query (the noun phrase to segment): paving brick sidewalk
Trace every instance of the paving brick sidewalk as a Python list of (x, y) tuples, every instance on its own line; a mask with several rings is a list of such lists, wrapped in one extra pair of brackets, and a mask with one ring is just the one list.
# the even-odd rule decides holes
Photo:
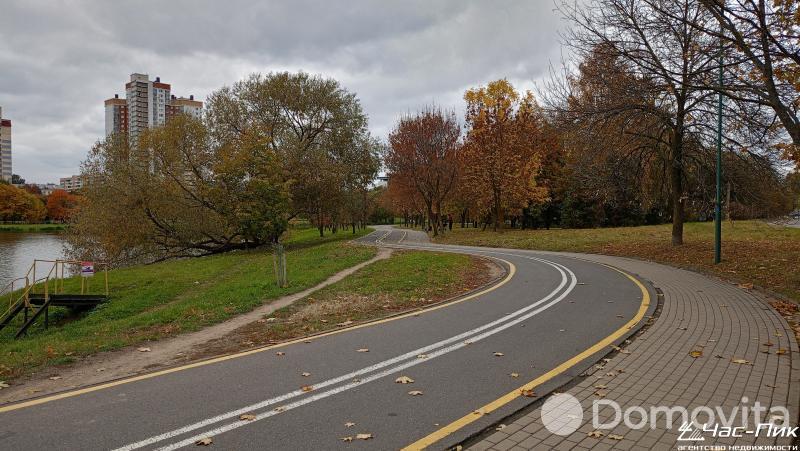
[[(541, 423), (540, 406), (523, 413), (501, 430), (492, 433), (470, 447), (474, 450), (568, 449), (676, 449), (678, 445), (747, 444), (790, 444), (791, 439), (745, 436), (741, 438), (715, 438), (706, 433), (704, 442), (677, 442), (679, 424), (668, 431), (662, 415), (656, 429), (631, 430), (622, 425), (610, 430), (602, 430), (605, 436), (592, 438), (591, 407), (598, 391), (604, 392), (606, 399), (619, 403), (623, 410), (630, 407), (681, 406), (691, 410), (700, 406), (721, 407), (726, 414), (738, 406), (752, 406), (757, 400), (765, 407), (784, 406), (789, 410), (792, 425), (797, 425), (800, 399), (800, 379), (798, 346), (787, 323), (759, 294), (691, 272), (653, 263), (614, 257), (580, 255), (580, 257), (612, 265), (647, 279), (663, 291), (663, 310), (655, 322), (624, 348), (631, 354), (618, 353), (605, 364), (566, 391), (580, 400), (584, 413), (584, 424), (575, 432), (564, 437), (550, 433)], [(732, 359), (744, 359), (753, 365), (733, 363)], [(695, 350), (702, 351), (702, 356), (694, 358), (689, 353)], [(613, 440), (609, 435), (622, 436), (621, 440)], [(785, 349), (787, 354), (776, 354), (778, 349)], [(607, 386), (599, 390), (596, 385)]]

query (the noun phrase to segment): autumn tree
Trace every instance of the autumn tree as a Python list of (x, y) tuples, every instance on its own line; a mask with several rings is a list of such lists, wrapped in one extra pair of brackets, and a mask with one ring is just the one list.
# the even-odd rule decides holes
[(67, 236), (71, 252), (77, 258), (107, 259), (116, 264), (157, 261), (173, 257), (186, 257), (212, 254), (274, 242), (286, 230), (289, 213), (288, 188), (283, 180), (277, 156), (254, 146), (248, 141), (229, 142), (212, 140), (208, 129), (201, 121), (181, 114), (162, 127), (149, 129), (140, 136), (137, 147), (130, 147), (127, 140), (112, 136), (94, 146), (81, 170), (91, 182), (84, 189), (85, 202), (73, 218)]
[(699, 0), (707, 12), (713, 15), (714, 21), (698, 23), (694, 21), (687, 21), (687, 26), (694, 27), (716, 40), (729, 50), (725, 52), (725, 77), (721, 86), (716, 83), (707, 83), (710, 89), (720, 90), (733, 101), (752, 104), (756, 108), (770, 108), (774, 116), (760, 124), (762, 129), (774, 127), (773, 121), (775, 117), (790, 138), (793, 145), (785, 146), (786, 156), (800, 164), (800, 117), (798, 113), (800, 93), (800, 3), (795, 0)]
[(0, 183), (0, 220), (5, 221), (22, 221), (30, 223), (36, 223), (42, 221), (46, 214), (45, 206), (37, 196), (7, 183)]
[(495, 232), (503, 226), (505, 211), (519, 211), (531, 201), (545, 197), (546, 191), (536, 185), (536, 176), (540, 170), (543, 151), (540, 139), (543, 117), (530, 91), (520, 95), (506, 79), (490, 82), (487, 86), (468, 90), (464, 96), (467, 106), (466, 116), (467, 134), (462, 158), (464, 174), (462, 181), (473, 193), (472, 197), (480, 204), (489, 206)]
[(667, 1), (663, 0), (592, 0), (581, 6), (564, 3), (561, 9), (575, 26), (565, 40), (579, 58), (584, 59), (599, 48), (612, 58), (637, 80), (638, 94), (625, 97), (625, 101), (607, 103), (587, 111), (600, 121), (645, 120), (652, 124), (634, 129), (639, 136), (652, 142), (653, 146), (664, 146), (667, 153), (672, 209), (672, 244), (682, 244), (685, 203), (685, 178), (686, 162), (692, 158), (692, 149), (700, 147), (687, 145), (692, 139), (701, 141), (715, 123), (712, 118), (715, 110), (712, 103), (713, 92), (703, 86), (713, 75), (719, 50), (717, 41), (697, 28), (710, 26), (716, 19), (696, 0)]
[(47, 215), (50, 219), (63, 222), (69, 220), (76, 211), (79, 206), (80, 201), (80, 197), (63, 190), (54, 190), (46, 199), (46, 203)]
[(209, 97), (206, 116), (213, 140), (253, 148), (253, 158), (257, 161), (265, 156), (276, 156), (284, 182), (290, 187), (290, 206), (293, 216), (303, 216), (315, 223), (322, 236), (326, 224), (342, 222), (346, 213), (350, 222), (356, 217), (365, 217), (344, 212), (342, 206), (360, 196), (363, 201), (364, 191), (377, 174), (379, 145), (369, 136), (366, 117), (356, 96), (345, 89), (335, 80), (305, 73), (281, 73), (255, 74), (229, 87), (225, 87), (215, 92)]
[(389, 148), (385, 156), (385, 163), (389, 171), (390, 180), (403, 179), (406, 186), (411, 187), (424, 203), (426, 215), (434, 236), (438, 236), (443, 204), (454, 189), (457, 177), (460, 129), (454, 113), (446, 112), (436, 108), (429, 107), (418, 113), (401, 118), (389, 136)]

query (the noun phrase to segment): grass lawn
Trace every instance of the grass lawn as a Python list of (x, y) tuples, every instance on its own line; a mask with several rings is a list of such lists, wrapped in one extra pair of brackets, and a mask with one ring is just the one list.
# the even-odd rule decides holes
[(723, 232), (722, 264), (713, 265), (713, 246), (714, 228), (713, 223), (689, 223), (685, 225), (684, 246), (671, 246), (671, 224), (638, 227), (591, 229), (509, 230), (498, 233), (476, 229), (456, 229), (435, 240), (442, 243), (556, 251), (568, 251), (634, 257), (706, 272), (743, 284), (752, 283), (800, 301), (800, 228), (790, 228), (774, 226), (760, 221), (736, 221), (723, 223)]
[[(116, 270), (109, 272), (111, 301), (78, 318), (69, 315), (66, 309), (51, 308), (51, 327), (45, 331), (41, 325), (34, 325), (28, 331), (28, 336), (19, 340), (12, 339), (19, 322), (0, 331), (0, 380), (18, 376), (46, 365), (69, 363), (76, 357), (119, 348), (147, 340), (153, 340), (199, 329), (253, 309), (267, 301), (316, 285), (337, 272), (373, 257), (376, 252), (375, 248), (350, 244), (349, 239), (366, 234), (369, 230), (361, 231), (355, 236), (348, 231), (319, 238), (317, 229), (292, 230), (286, 240), (289, 288), (276, 287), (271, 251), (264, 249), (234, 252), (206, 257), (171, 261)], [(102, 274), (98, 273), (91, 281), (96, 292), (102, 286)], [(78, 281), (74, 278), (65, 282), (66, 292), (75, 292), (68, 288), (77, 286)], [(1, 310), (7, 307), (4, 299)]]
[(62, 224), (0, 224), (0, 232), (57, 232), (65, 230), (66, 225)]
[(483, 285), (493, 278), (486, 260), (469, 255), (415, 251), (402, 251), (393, 253), (391, 258), (374, 263), (336, 283), (273, 313), (269, 319), (263, 319), (237, 330), (218, 342), (214, 348), (206, 350), (200, 356), (237, 351), (243, 347), (261, 345), (326, 331), (361, 321), (373, 319), (426, 306)]

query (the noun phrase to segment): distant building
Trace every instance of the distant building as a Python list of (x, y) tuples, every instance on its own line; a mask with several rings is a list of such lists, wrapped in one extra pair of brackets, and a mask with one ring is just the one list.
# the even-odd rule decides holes
[(193, 95), (188, 98), (178, 97), (171, 94), (171, 85), (161, 81), (159, 76), (152, 82), (147, 74), (130, 74), (130, 80), (126, 85), (126, 99), (120, 99), (118, 94), (105, 101), (105, 121), (106, 135), (117, 133), (127, 134), (131, 142), (136, 142), (140, 133), (147, 128), (161, 126), (165, 124), (174, 115), (184, 113), (200, 119), (202, 112), (203, 102), (194, 100)]
[(203, 102), (195, 100), (193, 95), (188, 96), (190, 98), (178, 97), (172, 95), (170, 103), (167, 107), (167, 117), (168, 119), (176, 114), (186, 114), (198, 119), (202, 117)]
[(127, 134), (128, 130), (128, 113), (127, 100), (119, 98), (119, 95), (115, 94), (115, 97), (105, 101), (105, 128), (107, 136), (116, 133), (123, 133)]
[(56, 183), (47, 183), (45, 184), (36, 184), (40, 191), (43, 196), (48, 196), (53, 193), (52, 192), (56, 190), (61, 189), (60, 186), (55, 184)]
[(73, 175), (69, 177), (60, 178), (59, 183), (59, 188), (68, 192), (75, 191), (81, 189), (85, 185), (86, 181), (86, 177), (81, 175)]
[(2, 107), (0, 107), (0, 178), (10, 183), (12, 179), (12, 140), (11, 129), (12, 125), (11, 120), (3, 118)]

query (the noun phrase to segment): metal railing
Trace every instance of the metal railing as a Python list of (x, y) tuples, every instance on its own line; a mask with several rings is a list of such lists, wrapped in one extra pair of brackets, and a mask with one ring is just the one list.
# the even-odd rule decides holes
[[(31, 308), (30, 295), (35, 294), (43, 294), (45, 304), (51, 294), (60, 294), (64, 292), (64, 281), (67, 277), (66, 269), (69, 264), (81, 267), (83, 262), (75, 260), (51, 260), (35, 259), (25, 276), (13, 280), (0, 290), (0, 297), (4, 297), (7, 291), (9, 302), (8, 307), (0, 317), (1, 318), (8, 314), (18, 303), (24, 301), (26, 310)], [(109, 293), (108, 282), (108, 262), (95, 262), (103, 267), (104, 281), (104, 292), (107, 297)], [(49, 269), (44, 277), (36, 279), (37, 267), (41, 263), (49, 263)], [(89, 289), (89, 278), (80, 276), (80, 294), (86, 294)], [(24, 280), (24, 290), (16, 296), (15, 293), (23, 287), (20, 282)]]

